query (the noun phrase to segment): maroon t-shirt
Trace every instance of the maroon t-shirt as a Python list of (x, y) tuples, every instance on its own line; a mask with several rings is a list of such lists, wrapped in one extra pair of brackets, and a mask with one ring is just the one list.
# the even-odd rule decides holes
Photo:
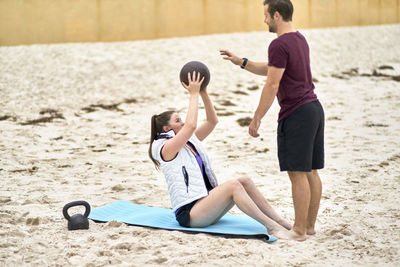
[(299, 107), (304, 104), (317, 100), (317, 96), (314, 92), (314, 85), (312, 81), (312, 76), (310, 66), (309, 48), (306, 39), (299, 31), (284, 34), (273, 40), (269, 46), (268, 51), (268, 65), (278, 68), (285, 68), (279, 87), (277, 95), (278, 101), (281, 108), (279, 113), (278, 122), (289, 115)]

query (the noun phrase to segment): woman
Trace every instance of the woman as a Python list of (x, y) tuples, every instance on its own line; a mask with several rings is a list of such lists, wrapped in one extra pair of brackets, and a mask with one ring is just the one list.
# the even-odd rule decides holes
[[(214, 108), (205, 88), (200, 91), (200, 86), (204, 79), (200, 79), (200, 73), (193, 72), (193, 74), (188, 73), (189, 84), (181, 84), (189, 91), (189, 105), (185, 124), (175, 111), (167, 111), (152, 117), (149, 156), (157, 168), (161, 168), (166, 179), (173, 209), (180, 225), (186, 227), (205, 227), (215, 223), (236, 204), (242, 211), (262, 224), (267, 228), (269, 234), (273, 234), (279, 238), (288, 238), (288, 229), (292, 228), (289, 223), (276, 213), (249, 177), (228, 181), (219, 186), (205, 150), (201, 142), (212, 132), (218, 121)], [(206, 121), (197, 128), (199, 95), (202, 99), (206, 112)]]

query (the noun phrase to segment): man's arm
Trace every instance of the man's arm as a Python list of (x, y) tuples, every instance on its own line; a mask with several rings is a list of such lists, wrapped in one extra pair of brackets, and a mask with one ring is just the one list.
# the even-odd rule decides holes
[(266, 62), (255, 62), (248, 60), (246, 65), (244, 69), (257, 75), (266, 76), (267, 76), (268, 72), (268, 63)]
[[(255, 62), (248, 60), (246, 65), (244, 69), (257, 75), (266, 76), (267, 76), (268, 70), (268, 63), (266, 62)], [(231, 52), (227, 50), (220, 50), (220, 54), (225, 57), (222, 59), (229, 60), (234, 64), (240, 66), (242, 66), (244, 59), (238, 57)]]
[(273, 102), (278, 91), (280, 82), (283, 74), (285, 70), (284, 68), (277, 68), (272, 66), (268, 66), (268, 75), (267, 80), (262, 92), (260, 99), (259, 104), (256, 110), (252, 121), (249, 126), (249, 134), (254, 137), (259, 137), (258, 130), (261, 123), (261, 120), (265, 115), (271, 106)]

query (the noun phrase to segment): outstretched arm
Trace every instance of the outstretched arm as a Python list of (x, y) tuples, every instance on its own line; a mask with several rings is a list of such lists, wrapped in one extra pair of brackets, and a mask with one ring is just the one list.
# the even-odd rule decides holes
[(168, 161), (173, 159), (176, 155), (182, 148), (193, 134), (196, 129), (197, 125), (198, 109), (198, 102), (200, 86), (204, 79), (204, 76), (200, 81), (200, 73), (196, 74), (194, 71), (192, 78), (188, 72), (188, 77), (189, 85), (182, 83), (183, 86), (188, 90), (190, 95), (188, 111), (185, 124), (175, 136), (167, 141), (162, 149), (161, 153), (164, 160)]
[(210, 98), (207, 92), (207, 88), (204, 88), (204, 89), (200, 91), (200, 95), (202, 98), (204, 105), (206, 113), (206, 121), (196, 129), (195, 133), (197, 137), (200, 141), (203, 141), (213, 130), (218, 122), (218, 120), (214, 107)]
[(252, 121), (249, 126), (249, 134), (253, 137), (259, 137), (258, 130), (261, 123), (261, 120), (265, 115), (271, 106), (277, 94), (282, 76), (285, 70), (284, 68), (277, 68), (270, 65), (268, 72), (269, 74), (265, 85), (262, 92), (260, 99), (259, 104), (256, 110)]
[[(263, 76), (267, 76), (268, 72), (268, 63), (266, 62), (256, 62), (248, 60), (246, 65), (244, 69), (254, 74)], [(222, 59), (229, 60), (234, 64), (240, 66), (242, 66), (244, 59), (238, 57), (228, 50), (220, 50), (220, 54), (225, 57)]]

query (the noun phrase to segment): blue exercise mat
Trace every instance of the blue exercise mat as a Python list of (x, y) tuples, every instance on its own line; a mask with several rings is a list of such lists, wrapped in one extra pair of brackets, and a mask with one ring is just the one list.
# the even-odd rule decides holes
[(267, 242), (273, 242), (278, 240), (276, 237), (266, 234), (266, 230), (263, 226), (253, 219), (249, 217), (226, 214), (215, 224), (202, 228), (189, 228), (180, 226), (176, 220), (173, 211), (170, 209), (151, 207), (134, 204), (130, 202), (121, 200), (92, 210), (89, 215), (89, 219), (101, 222), (106, 222), (114, 220), (126, 223), (131, 225), (142, 226), (164, 229), (185, 231), (200, 232), (214, 234), (221, 234), (235, 236), (247, 236), (260, 237)]

